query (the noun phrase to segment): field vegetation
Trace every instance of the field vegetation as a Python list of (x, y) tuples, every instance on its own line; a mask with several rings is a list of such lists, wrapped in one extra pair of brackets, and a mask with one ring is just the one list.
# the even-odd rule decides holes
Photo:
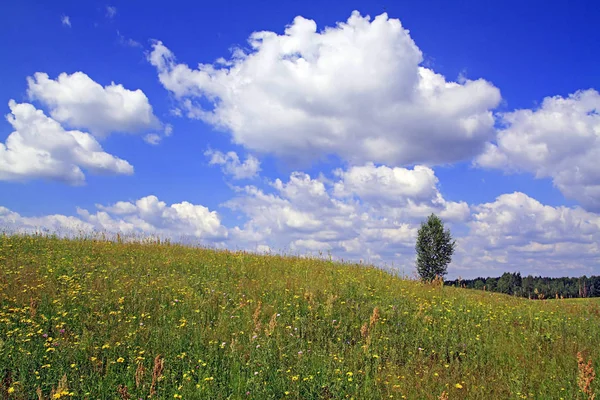
[(335, 263), (331, 260), (203, 249), (164, 243), (125, 243), (87, 238), (73, 239), (31, 235), (0, 235), (0, 399), (174, 399), (591, 399), (600, 389), (594, 377), (600, 362), (600, 303), (593, 299), (532, 301), (514, 296), (415, 282), (370, 266)]

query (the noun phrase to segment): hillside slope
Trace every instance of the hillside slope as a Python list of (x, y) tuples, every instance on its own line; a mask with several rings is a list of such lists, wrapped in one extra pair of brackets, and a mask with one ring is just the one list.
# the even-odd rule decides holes
[[(71, 397), (84, 399), (147, 398), (222, 399), (377, 399), (382, 398), (437, 399), (444, 394), (450, 399), (505, 399), (512, 398), (565, 399), (588, 398), (578, 389), (578, 351), (598, 371), (600, 356), (600, 303), (593, 301), (531, 301), (496, 294), (428, 285), (396, 278), (378, 269), (321, 260), (196, 249), (166, 244), (128, 244), (86, 240), (71, 240), (34, 236), (0, 236), (0, 398), (26, 399)], [(590, 386), (598, 391), (596, 380)]]

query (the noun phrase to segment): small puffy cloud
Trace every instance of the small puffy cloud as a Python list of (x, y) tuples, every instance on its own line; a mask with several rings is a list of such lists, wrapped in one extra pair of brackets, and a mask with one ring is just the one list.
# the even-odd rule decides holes
[(503, 127), (499, 130), (496, 143), (489, 143), (484, 153), (476, 159), (476, 164), (483, 167), (503, 169), (509, 172), (523, 171), (532, 173), (538, 178), (551, 178), (554, 184), (565, 196), (576, 200), (588, 210), (600, 211), (600, 170), (597, 166), (600, 158), (600, 94), (594, 90), (578, 91), (565, 98), (558, 96), (545, 98), (540, 107), (536, 110), (524, 109), (499, 115)]
[(11, 124), (14, 130), (8, 137), (4, 144), (0, 143), (0, 180), (23, 181), (39, 178), (61, 181), (76, 185), (84, 183), (85, 179), (82, 169), (97, 174), (124, 174), (129, 175), (133, 173), (133, 167), (126, 161), (105, 152), (95, 138), (90, 134), (75, 130), (66, 130), (56, 121), (46, 116), (42, 111), (27, 103), (18, 104), (12, 99), (9, 103), (11, 113), (6, 116), (7, 121)]
[(110, 19), (114, 18), (116, 16), (117, 12), (117, 8), (113, 6), (107, 6), (106, 9), (106, 17)]
[(155, 133), (151, 134), (148, 134), (144, 136), (144, 141), (145, 141), (149, 144), (153, 145), (157, 145), (160, 143), (161, 139), (161, 137), (157, 134), (153, 134)]
[(41, 217), (25, 217), (0, 206), (0, 225), (8, 229), (18, 231), (36, 231), (43, 230), (68, 234), (90, 233), (97, 232), (120, 233), (128, 235), (156, 235), (177, 240), (199, 240), (205, 243), (215, 243), (226, 239), (228, 235), (227, 229), (222, 225), (218, 214), (201, 205), (196, 205), (185, 201), (169, 205), (161, 201), (155, 196), (147, 196), (132, 202), (121, 201), (109, 206), (96, 205), (99, 211), (93, 213), (83, 209), (77, 209), (78, 216), (53, 215)]
[(255, 177), (261, 169), (259, 160), (250, 154), (242, 164), (237, 153), (231, 151), (225, 154), (219, 151), (208, 150), (203, 154), (210, 158), (209, 163), (211, 165), (220, 165), (223, 172), (231, 176), (235, 179), (246, 179)]
[(132, 214), (136, 212), (137, 208), (133, 203), (124, 201), (120, 201), (110, 206), (106, 206), (99, 204), (95, 204), (96, 208), (102, 211), (112, 214), (117, 215)]
[(173, 132), (173, 128), (171, 124), (165, 124), (163, 129), (163, 133), (164, 134), (160, 135), (156, 133), (150, 133), (144, 136), (144, 141), (145, 141), (149, 144), (153, 145), (157, 145), (161, 142), (164, 137), (169, 137), (171, 136)]
[(70, 18), (69, 16), (64, 15), (62, 16), (61, 17), (61, 22), (63, 26), (71, 27), (71, 23)]
[(56, 80), (50, 79), (47, 74), (38, 72), (32, 77), (28, 77), (28, 94), (30, 99), (39, 101), (49, 108), (52, 118), (73, 128), (87, 129), (97, 137), (106, 137), (110, 132), (137, 133), (160, 127), (160, 123), (155, 115), (146, 95), (139, 89), (132, 91), (114, 83), (104, 87), (94, 81), (83, 72), (76, 72), (70, 75), (65, 73), (60, 74)]
[(494, 121), (491, 111), (500, 101), (500, 91), (484, 79), (451, 82), (432, 70), (422, 66), (422, 53), (399, 21), (382, 14), (372, 20), (355, 12), (346, 21), (318, 32), (314, 21), (297, 16), (282, 34), (266, 31), (252, 33), (248, 41), (251, 50), (236, 49), (230, 59), (220, 59), (212, 64), (200, 64), (196, 70), (177, 62), (173, 53), (160, 42), (155, 42), (148, 59), (157, 69), (160, 81), (179, 101), (178, 110), (231, 133), (234, 142), (255, 151), (275, 154), (284, 158), (308, 160), (334, 154), (356, 164), (370, 161), (391, 164), (435, 164), (467, 159), (479, 153), (486, 142), (492, 138)]

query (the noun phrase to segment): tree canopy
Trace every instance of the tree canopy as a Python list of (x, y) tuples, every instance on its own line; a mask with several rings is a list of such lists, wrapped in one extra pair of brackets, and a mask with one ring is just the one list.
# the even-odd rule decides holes
[(417, 270), (422, 280), (434, 280), (437, 276), (442, 277), (447, 274), (447, 266), (451, 262), (456, 243), (452, 238), (449, 229), (444, 229), (443, 221), (435, 214), (431, 214), (426, 221), (422, 223), (417, 236), (416, 248), (417, 258), (416, 263)]

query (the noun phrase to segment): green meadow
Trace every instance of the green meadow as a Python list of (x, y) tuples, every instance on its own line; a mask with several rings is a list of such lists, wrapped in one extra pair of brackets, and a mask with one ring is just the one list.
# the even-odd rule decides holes
[(593, 372), (600, 371), (600, 302), (596, 299), (537, 301), (407, 280), (371, 266), (338, 263), (323, 259), (209, 250), (164, 243), (123, 243), (82, 238), (69, 240), (46, 236), (0, 235), (0, 399), (11, 399), (387, 399), (591, 399), (600, 388)]

